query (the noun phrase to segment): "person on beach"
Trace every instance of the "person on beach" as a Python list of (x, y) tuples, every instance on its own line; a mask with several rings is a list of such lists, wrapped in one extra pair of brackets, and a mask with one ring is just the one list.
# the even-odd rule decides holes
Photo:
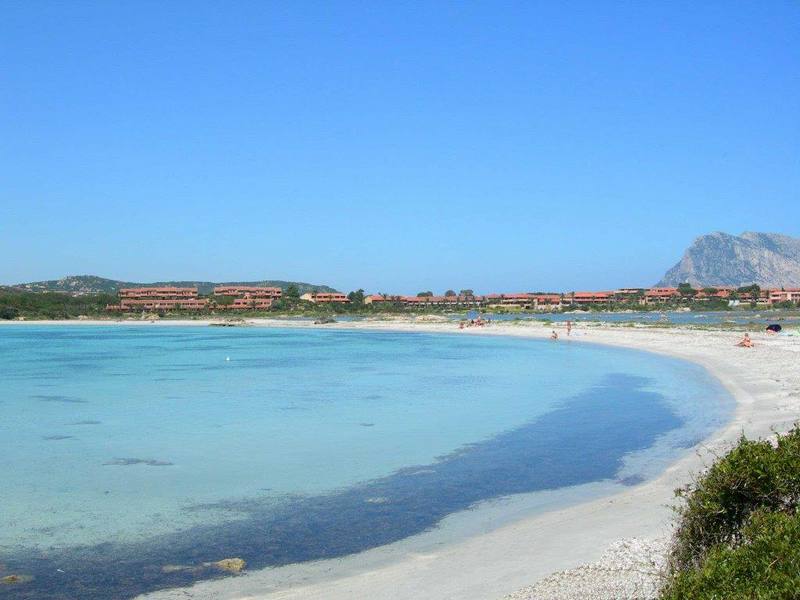
[(567, 320), (566, 325), (567, 332), (567, 336), (571, 336), (572, 324), (571, 320)]
[(753, 347), (753, 343), (749, 335), (749, 333), (745, 333), (743, 338), (736, 345), (736, 346), (749, 348)]
[(551, 333), (550, 339), (553, 340), (558, 340), (558, 335), (556, 331), (554, 329)]

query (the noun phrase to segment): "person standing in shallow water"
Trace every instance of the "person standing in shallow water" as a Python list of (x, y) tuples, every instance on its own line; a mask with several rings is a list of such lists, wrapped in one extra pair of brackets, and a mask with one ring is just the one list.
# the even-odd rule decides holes
[(567, 332), (567, 336), (571, 336), (572, 324), (571, 320), (567, 320), (566, 325)]

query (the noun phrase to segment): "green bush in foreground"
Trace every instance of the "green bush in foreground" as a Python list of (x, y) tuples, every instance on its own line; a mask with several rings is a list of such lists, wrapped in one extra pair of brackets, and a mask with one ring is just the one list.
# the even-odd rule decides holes
[(778, 436), (776, 447), (768, 441), (752, 441), (744, 438), (725, 456), (716, 461), (702, 477), (679, 493), (685, 500), (685, 504), (679, 511), (679, 523), (671, 559), (675, 568), (697, 567), (710, 548), (719, 544), (738, 544), (742, 538), (744, 525), (752, 513), (760, 508), (771, 511), (794, 513), (800, 502), (800, 428), (796, 427), (786, 434)]
[(729, 453), (716, 461), (702, 477), (677, 493), (686, 501), (678, 511), (679, 520), (670, 557), (668, 577), (663, 599), (690, 598), (712, 599), (735, 598), (800, 598), (800, 475), (800, 428), (796, 425), (788, 434), (778, 436), (775, 444), (765, 441), (752, 441), (743, 437)]
[(711, 548), (700, 568), (685, 570), (676, 575), (663, 596), (664, 600), (734, 600), (738, 599), (771, 600), (800, 598), (800, 515), (792, 515), (759, 511), (755, 513), (742, 531), (742, 543), (737, 547), (719, 545)]

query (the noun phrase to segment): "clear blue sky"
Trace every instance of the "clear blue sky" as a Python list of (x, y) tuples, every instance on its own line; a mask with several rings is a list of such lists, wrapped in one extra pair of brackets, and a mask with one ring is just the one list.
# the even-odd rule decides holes
[(0, 6), (0, 277), (2, 284), (85, 273), (129, 280), (190, 279), (231, 280), (277, 278), (326, 283), (338, 288), (403, 293), (466, 287), (484, 291), (598, 289), (655, 283), (696, 235), (712, 231), (763, 230), (800, 236), (800, 4), (794, 1), (616, 2), (243, 2), (58, 2), (5, 0)]

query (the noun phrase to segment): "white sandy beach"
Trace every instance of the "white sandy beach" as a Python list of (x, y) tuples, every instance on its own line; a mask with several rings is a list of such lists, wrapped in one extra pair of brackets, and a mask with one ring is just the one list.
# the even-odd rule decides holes
[[(735, 414), (727, 426), (673, 464), (657, 478), (606, 497), (547, 512), (535, 511), (523, 496), (491, 502), (449, 517), (436, 529), (390, 545), (343, 558), (249, 572), (241, 576), (203, 582), (188, 588), (162, 591), (140, 596), (140, 600), (213, 599), (227, 600), (368, 599), (476, 599), (497, 600), (511, 594), (514, 599), (545, 598), (646, 598), (653, 585), (656, 566), (647, 564), (647, 557), (658, 557), (671, 530), (673, 491), (743, 434), (757, 438), (788, 429), (800, 416), (800, 337), (753, 335), (756, 346), (751, 349), (733, 347), (740, 334), (733, 332), (579, 325), (567, 339), (563, 326), (556, 326), (562, 337), (557, 343), (602, 343), (664, 354), (696, 362), (706, 368), (724, 384), (736, 401)], [(370, 321), (327, 325), (323, 327), (458, 333), (464, 335), (506, 335), (547, 338), (551, 328), (538, 323), (497, 324), (458, 331), (452, 323), (405, 322)], [(307, 323), (259, 320), (254, 326), (312, 326)], [(157, 322), (157, 326), (180, 324), (205, 324), (199, 321)], [(537, 502), (548, 502), (546, 493)]]

